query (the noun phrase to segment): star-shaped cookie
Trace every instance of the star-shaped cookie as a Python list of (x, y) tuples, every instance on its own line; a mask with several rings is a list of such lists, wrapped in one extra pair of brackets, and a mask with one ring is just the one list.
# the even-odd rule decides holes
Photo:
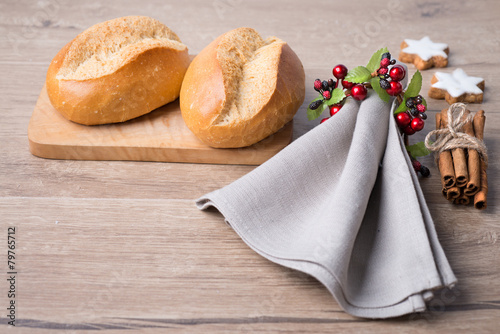
[(457, 102), (478, 103), (482, 103), (483, 99), (483, 94), (485, 83), (484, 78), (468, 76), (460, 67), (451, 73), (436, 72), (431, 80), (431, 87), (428, 94), (430, 98), (441, 99), (445, 99), (450, 105)]
[(448, 57), (449, 49), (447, 44), (443, 43), (433, 43), (430, 38), (426, 36), (419, 40), (405, 39), (401, 45), (401, 51), (399, 55), (399, 60), (406, 63), (413, 63), (417, 69), (424, 70), (434, 66), (435, 67), (446, 67), (448, 64)]

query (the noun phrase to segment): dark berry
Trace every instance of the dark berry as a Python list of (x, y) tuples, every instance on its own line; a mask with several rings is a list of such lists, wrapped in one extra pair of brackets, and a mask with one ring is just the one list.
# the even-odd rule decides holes
[(396, 81), (391, 81), (390, 84), (390, 88), (386, 90), (387, 93), (392, 96), (395, 96), (400, 95), (403, 89), (401, 83)]
[(422, 166), (420, 162), (416, 160), (413, 160), (412, 163), (413, 167), (416, 172), (419, 172), (421, 170)]
[(423, 120), (419, 118), (414, 118), (411, 122), (411, 128), (416, 131), (421, 131), (424, 127), (425, 124)]
[(417, 105), (422, 103), (422, 98), (419, 96), (414, 99), (415, 103), (416, 105), (417, 103)]
[(423, 113), (427, 110), (426, 109), (425, 105), (421, 104), (419, 104), (418, 103), (417, 108), (419, 112)]
[(323, 94), (322, 94), (325, 99), (328, 100), (331, 98), (331, 92), (328, 90), (323, 91)]
[(325, 117), (327, 118), (323, 118), (320, 123), (321, 124), (328, 120), (330, 117)]
[(385, 90), (390, 89), (391, 86), (389, 81), (388, 81), (384, 79), (380, 79), (380, 87)]
[(391, 54), (388, 52), (387, 52), (383, 54), (382, 55), (381, 59), (385, 59), (386, 58), (391, 59)]
[(385, 68), (389, 66), (391, 61), (390, 60), (389, 58), (383, 58), (380, 63), (380, 67), (381, 67)]
[(390, 65), (392, 65), (396, 64), (396, 60), (394, 59), (393, 58), (390, 62)]
[(406, 102), (406, 107), (408, 108), (412, 108), (414, 105), (414, 100), (411, 98), (409, 98)]
[(424, 113), (420, 113), (418, 117), (422, 119), (422, 120), (426, 120), (427, 119), (427, 115)]
[(353, 86), (351, 90), (351, 94), (354, 99), (360, 101), (365, 99), (367, 95), (367, 88), (362, 84), (357, 84)]
[(390, 69), (389, 74), (392, 80), (396, 81), (400, 81), (405, 77), (406, 73), (405, 69), (400, 65), (395, 65)]
[(346, 80), (342, 80), (342, 86), (347, 89), (351, 89), (355, 84), (347, 81)]
[(414, 117), (417, 117), (419, 114), (418, 110), (414, 107), (413, 107), (409, 109), (410, 114)]
[(416, 132), (415, 131), (411, 126), (412, 125), (409, 125), (403, 129), (403, 132), (407, 135), (412, 135)]
[(384, 78), (387, 79), (389, 78), (389, 74), (388, 73), (384, 75)]
[(425, 166), (421, 166), (420, 173), (423, 177), (429, 177), (430, 175), (430, 170)]
[(335, 82), (333, 79), (329, 79), (328, 82), (328, 84), (330, 88), (334, 88), (336, 83)]
[(336, 66), (335, 66), (332, 71), (333, 75), (338, 79), (344, 79), (348, 72), (347, 66), (340, 64)]
[(339, 112), (342, 107), (342, 104), (335, 104), (330, 107), (330, 115), (332, 116)]
[(309, 108), (309, 109), (314, 110), (315, 110), (324, 102), (321, 100), (317, 100), (310, 103)]
[(320, 79), (316, 79), (314, 82), (314, 89), (319, 92), (322, 88), (322, 83)]
[(399, 127), (403, 129), (407, 127), (411, 122), (412, 119), (410, 115), (406, 112), (400, 112), (402, 113), (398, 113), (395, 117), (396, 117), (396, 122)]
[(378, 69), (378, 74), (380, 75), (384, 75), (388, 73), (388, 68), (384, 67), (382, 67)]
[(325, 79), (322, 83), (322, 88), (324, 91), (328, 91), (329, 89), (329, 85), (327, 81)]

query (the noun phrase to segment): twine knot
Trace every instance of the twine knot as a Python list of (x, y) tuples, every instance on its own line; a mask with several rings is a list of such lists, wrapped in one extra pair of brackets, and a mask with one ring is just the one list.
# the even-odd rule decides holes
[[(464, 115), (466, 111), (466, 105), (462, 103), (454, 103), (448, 108), (447, 115), (447, 127), (434, 130), (428, 133), (424, 141), (425, 145), (430, 152), (435, 152), (437, 157), (441, 152), (458, 148), (471, 149), (478, 151), (487, 166), (488, 161), (487, 150), (483, 141), (462, 131), (464, 125), (469, 122), (472, 122), (473, 116), (472, 114)], [(429, 139), (435, 135), (437, 139), (433, 142)]]

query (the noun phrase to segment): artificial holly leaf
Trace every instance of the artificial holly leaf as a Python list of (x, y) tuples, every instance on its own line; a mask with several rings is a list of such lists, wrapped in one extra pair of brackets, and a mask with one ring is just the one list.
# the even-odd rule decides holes
[(328, 106), (330, 106), (338, 103), (343, 100), (346, 96), (342, 88), (335, 88), (332, 92), (331, 97), (330, 99), (326, 101)]
[(394, 114), (398, 114), (399, 113), (404, 112), (409, 109), (406, 106), (406, 102), (407, 100), (405, 96), (403, 99), (403, 100), (398, 107), (394, 112)]
[(374, 72), (376, 70), (380, 67), (380, 63), (382, 55), (388, 51), (387, 46), (376, 51), (372, 56), (366, 67), (370, 72)]
[(419, 142), (417, 143), (412, 145), (406, 146), (406, 148), (410, 155), (414, 158), (425, 156), (429, 154), (430, 154), (430, 152), (426, 147), (424, 142)]
[(422, 77), (421, 72), (417, 70), (415, 74), (413, 75), (411, 80), (404, 94), (405, 99), (406, 98), (413, 97), (419, 95), (421, 89), (422, 83)]
[(366, 67), (360, 66), (356, 67), (350, 71), (348, 73), (344, 80), (345, 80), (352, 83), (363, 83), (369, 81), (371, 78), (371, 71), (369, 71)]
[(382, 89), (380, 85), (380, 78), (378, 77), (373, 77), (370, 82), (372, 87), (376, 93), (377, 93), (381, 100), (382, 100), (385, 102), (389, 102), (390, 98), (389, 94), (385, 91), (387, 90)]
[[(313, 120), (319, 117), (322, 113), (328, 106), (328, 104), (324, 102), (319, 106), (319, 107), (313, 110), (309, 108), (307, 110), (307, 114), (308, 120)], [(311, 103), (318, 100), (322, 100), (323, 98), (321, 95), (320, 96), (313, 100)]]

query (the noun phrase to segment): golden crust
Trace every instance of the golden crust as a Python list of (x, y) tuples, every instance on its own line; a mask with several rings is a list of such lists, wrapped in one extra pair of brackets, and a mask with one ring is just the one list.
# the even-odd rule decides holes
[(187, 72), (182, 85), (180, 96), (180, 104), (183, 117), (188, 127), (201, 140), (212, 147), (225, 148), (232, 148), (249, 146), (263, 139), (276, 132), (292, 119), (298, 109), (304, 101), (305, 93), (305, 76), (302, 64), (297, 56), (287, 44), (276, 39), (280, 43), (275, 45), (271, 51), (278, 60), (276, 65), (269, 74), (275, 84), (271, 88), (271, 93), (267, 92), (268, 87), (261, 85), (256, 86), (250, 94), (258, 99), (264, 96), (268, 100), (259, 102), (263, 106), (249, 117), (239, 117), (235, 116), (229, 121), (220, 122), (221, 112), (227, 112), (228, 104), (232, 102), (228, 97), (234, 97), (238, 92), (228, 90), (241, 90), (241, 84), (231, 87), (224, 87), (224, 73), (220, 62), (217, 58), (218, 47), (227, 47), (226, 33), (220, 36), (206, 47), (192, 62)]
[[(92, 125), (122, 122), (145, 114), (165, 104), (174, 100), (178, 97), (183, 78), (189, 64), (188, 48), (177, 45), (173, 47), (167, 43), (156, 43), (154, 39), (148, 45), (139, 41), (129, 44), (122, 54), (118, 54), (120, 64), (113, 63), (110, 70), (100, 70), (83, 72), (78, 70), (78, 61), (82, 64), (96, 53), (86, 52), (87, 59), (81, 55), (76, 55), (74, 50), (82, 45), (82, 52), (105, 48), (105, 46), (87, 45), (84, 48), (81, 39), (89, 32), (83, 32), (59, 51), (49, 66), (46, 81), (48, 95), (53, 106), (67, 119), (85, 125)], [(115, 33), (125, 33), (127, 25), (109, 32), (109, 25), (104, 22), (102, 32), (106, 37), (112, 39)], [(130, 27), (129, 34), (140, 34), (141, 25), (137, 24)], [(102, 58), (92, 59), (97, 67), (109, 65)], [(135, 22), (147, 24), (150, 18), (139, 17)], [(99, 24), (88, 29), (94, 34), (99, 34)], [(121, 19), (115, 19), (113, 24), (119, 24)], [(151, 30), (151, 27), (141, 26), (146, 30)], [(164, 27), (163, 31), (169, 32), (168, 28)]]

